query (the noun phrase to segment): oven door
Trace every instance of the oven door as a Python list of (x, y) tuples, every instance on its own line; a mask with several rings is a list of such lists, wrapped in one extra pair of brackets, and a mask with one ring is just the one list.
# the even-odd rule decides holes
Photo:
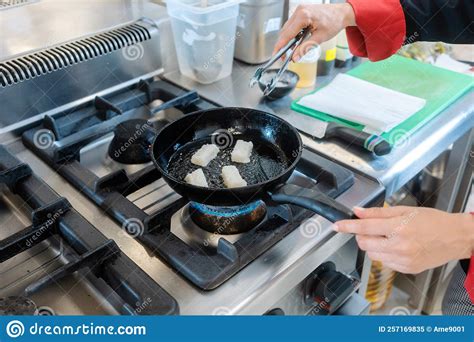
[(369, 313), (370, 308), (370, 304), (362, 295), (357, 292), (359, 288), (360, 282), (356, 276), (349, 274), (337, 269), (336, 265), (331, 261), (327, 261), (315, 269), (312, 273), (285, 296), (276, 303), (266, 314), (269, 315), (364, 315)]
[(364, 315), (369, 313), (370, 309), (370, 304), (364, 297), (365, 288), (360, 281), (360, 273), (365, 268), (360, 265), (364, 258), (359, 258), (360, 252), (355, 239), (351, 239), (328, 258), (320, 264), (304, 279), (290, 291), (273, 305), (267, 312), (267, 314), (279, 315)]

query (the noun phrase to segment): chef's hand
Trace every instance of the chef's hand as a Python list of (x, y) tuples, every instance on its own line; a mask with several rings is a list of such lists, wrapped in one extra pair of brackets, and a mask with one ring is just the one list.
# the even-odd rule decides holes
[(356, 26), (354, 10), (351, 5), (347, 3), (341, 4), (309, 5), (299, 5), (294, 13), (284, 26), (281, 31), (279, 39), (275, 46), (273, 55), (283, 47), (303, 29), (310, 28), (311, 36), (294, 52), (293, 61), (298, 61), (307, 52), (308, 46), (313, 46), (329, 40), (334, 37), (342, 30), (349, 26)]
[(334, 226), (336, 231), (355, 234), (359, 247), (366, 252), (371, 259), (380, 261), (386, 266), (402, 273), (408, 273), (415, 274), (444, 264), (452, 260), (456, 260), (470, 258), (474, 250), (474, 218), (469, 214), (452, 214), (429, 208), (408, 207), (400, 206), (388, 208), (354, 209), (355, 213), (361, 220), (347, 220), (337, 222)]

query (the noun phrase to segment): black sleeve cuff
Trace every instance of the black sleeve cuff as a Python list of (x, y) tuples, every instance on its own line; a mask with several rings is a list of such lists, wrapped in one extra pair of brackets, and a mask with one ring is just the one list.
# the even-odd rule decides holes
[(458, 0), (401, 0), (401, 4), (405, 15), (406, 27), (406, 38), (405, 43), (411, 43), (418, 40), (423, 41), (439, 41), (456, 44), (474, 44), (474, 1)]
[(461, 267), (467, 276), (467, 274), (469, 269), (470, 263), (470, 259), (462, 259), (464, 260), (460, 260), (460, 263)]

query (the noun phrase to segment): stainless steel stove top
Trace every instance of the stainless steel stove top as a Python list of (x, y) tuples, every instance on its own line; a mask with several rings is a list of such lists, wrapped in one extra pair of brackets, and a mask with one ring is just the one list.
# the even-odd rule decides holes
[[(202, 290), (187, 280), (166, 262), (125, 231), (120, 223), (113, 219), (36, 154), (24, 146), (20, 136), (22, 132), (38, 123), (38, 116), (0, 130), (0, 143), (19, 159), (28, 164), (35, 173), (56, 192), (67, 199), (74, 209), (109, 239), (115, 241), (121, 251), (135, 263), (178, 302), (180, 314), (263, 314), (277, 306), (287, 305), (286, 314), (307, 314), (308, 308), (298, 305), (303, 282), (320, 265), (329, 260), (335, 263), (339, 271), (349, 274), (354, 273), (359, 263), (357, 247), (351, 235), (337, 234), (332, 231), (330, 222), (318, 216), (311, 217), (214, 290)], [(58, 314), (114, 314), (118, 312), (111, 292), (109, 300), (104, 300), (104, 286), (78, 272), (62, 279), (56, 286), (50, 286), (31, 296), (37, 305), (49, 307)], [(18, 257), (0, 264), (0, 297), (16, 293), (35, 278), (46, 274), (68, 262), (69, 250), (58, 241), (49, 238)], [(157, 20), (160, 34), (160, 66), (166, 67), (168, 61), (175, 58), (173, 53), (164, 53), (163, 47), (172, 45), (168, 38), (169, 28), (163, 8), (146, 1), (132, 1), (123, 19), (111, 18), (96, 27), (97, 17), (81, 33), (69, 32), (63, 37), (54, 36), (47, 45), (54, 45), (137, 19), (145, 12)], [(80, 149), (79, 155), (81, 166), (99, 178), (121, 170), (130, 175), (145, 169), (151, 164), (127, 165), (118, 163), (109, 157), (107, 151), (114, 134), (109, 133), (94, 139)], [(148, 216), (180, 198), (160, 178), (128, 194), (125, 198)], [(31, 218), (18, 199), (5, 189), (0, 188), (0, 222), (8, 222), (0, 232), (0, 241), (31, 224)], [(355, 173), (354, 185), (336, 199), (347, 206), (364, 205), (379, 198), (384, 189), (379, 183)], [(136, 83), (137, 73), (133, 73), (128, 81), (97, 92), (87, 92), (88, 96), (50, 110), (46, 114), (56, 118), (60, 113), (82, 105), (94, 99), (96, 95), (105, 95)], [(171, 221), (172, 231), (183, 240), (195, 236), (186, 231), (190, 223), (183, 220), (184, 205), (173, 216)], [(181, 111), (174, 108), (169, 108), (150, 117), (144, 111), (135, 115), (154, 121), (161, 120), (173, 121), (182, 115)], [(10, 10), (27, 14), (37, 8), (43, 10), (52, 5), (51, 1), (44, 0), (37, 4)], [(7, 49), (2, 51), (4, 58), (28, 50), (15, 44), (7, 44)], [(296, 171), (293, 176), (294, 181), (308, 185), (315, 181)], [(120, 13), (124, 10), (119, 1), (112, 1), (113, 13)], [(140, 70), (145, 78), (158, 74), (159, 70)], [(159, 106), (162, 102), (154, 102), (148, 107)], [(214, 244), (218, 239), (213, 235), (209, 238)], [(367, 272), (362, 275), (362, 284), (367, 276)], [(232, 243), (237, 237), (227, 238)], [(148, 62), (148, 68), (157, 65)], [(65, 294), (60, 296), (54, 295), (61, 291)], [(32, 49), (46, 47), (34, 45)], [(122, 67), (131, 66), (132, 61)], [(119, 50), (116, 56), (123, 56)], [(145, 302), (144, 306), (153, 305)]]
[[(121, 226), (107, 215), (30, 151), (24, 147), (19, 138), (13, 138), (7, 146), (18, 158), (28, 163), (35, 172), (57, 192), (68, 199), (75, 208), (89, 221), (109, 238), (114, 240), (123, 252), (127, 255), (178, 301), (181, 314), (262, 314), (271, 309), (276, 302), (296, 286), (322, 262), (343, 251), (342, 247), (354, 240), (350, 235), (335, 234), (330, 227), (331, 223), (320, 217), (311, 218), (258, 258), (218, 288), (211, 291), (202, 291), (190, 283), (131, 236), (124, 232)], [(161, 179), (126, 197), (150, 214), (178, 197)], [(81, 150), (82, 162), (100, 176), (120, 167), (106, 157), (106, 146), (111, 137), (107, 136)], [(354, 184), (349, 190), (338, 197), (338, 201), (348, 206), (363, 205), (384, 190), (377, 183), (356, 174)], [(81, 313), (80, 308), (73, 304), (81, 299), (71, 298), (65, 302), (46, 297), (44, 304), (53, 307), (66, 307), (64, 313)], [(338, 265), (341, 272), (353, 273), (355, 260), (346, 260)], [(47, 257), (60, 260), (60, 252), (44, 246), (42, 258)], [(16, 215), (19, 223), (24, 224), (27, 217)], [(97, 313), (108, 308), (89, 306), (97, 309)], [(162, 114), (172, 116), (174, 109)], [(2, 135), (2, 142), (8, 139), (8, 135)], [(89, 285), (80, 283), (85, 288), (90, 289)], [(300, 178), (303, 176), (295, 173), (294, 177)], [(10, 199), (7, 203), (13, 203), (14, 199)]]
[[(44, 288), (32, 294), (23, 294), (32, 301), (40, 308), (49, 307), (54, 315), (105, 315), (118, 314), (118, 312), (97, 288), (97, 284), (89, 278), (87, 272), (82, 271), (59, 280)], [(50, 239), (34, 247), (18, 256), (3, 263), (1, 272), (0, 291), (2, 297), (15, 296), (30, 284), (36, 281), (67, 263), (69, 259), (67, 255), (68, 251), (60, 241), (54, 239)]]
[(89, 315), (112, 314), (135, 314), (144, 299), (151, 300), (143, 313), (166, 314), (174, 314), (178, 312), (177, 302), (125, 255), (113, 241), (106, 238), (99, 230), (84, 219), (64, 197), (60, 197), (47, 183), (47, 177), (40, 177), (30, 166), (30, 159), (25, 162), (17, 158), (12, 150), (16, 143), (0, 146), (0, 195), (2, 206), (1, 217), (3, 229), (0, 238), (0, 310), (10, 310), (15, 303), (29, 303), (38, 308), (37, 314), (80, 314)]

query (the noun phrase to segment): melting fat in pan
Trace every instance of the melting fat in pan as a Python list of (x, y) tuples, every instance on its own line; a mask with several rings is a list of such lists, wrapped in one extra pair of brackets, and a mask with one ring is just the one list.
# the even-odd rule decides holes
[(216, 145), (212, 144), (205, 144), (192, 156), (191, 161), (194, 164), (200, 166), (205, 167), (217, 156), (219, 152), (219, 148)]
[(234, 148), (231, 154), (231, 159), (233, 162), (242, 163), (249, 163), (253, 147), (253, 143), (251, 142), (247, 142), (242, 140), (238, 140), (236, 143)]
[(247, 186), (247, 182), (242, 178), (237, 168), (237, 167), (233, 166), (223, 166), (221, 175), (225, 185), (228, 188), (234, 188)]
[(190, 173), (185, 177), (185, 181), (189, 184), (196, 186), (204, 187), (208, 187), (208, 184), (205, 176), (203, 170), (200, 168)]

